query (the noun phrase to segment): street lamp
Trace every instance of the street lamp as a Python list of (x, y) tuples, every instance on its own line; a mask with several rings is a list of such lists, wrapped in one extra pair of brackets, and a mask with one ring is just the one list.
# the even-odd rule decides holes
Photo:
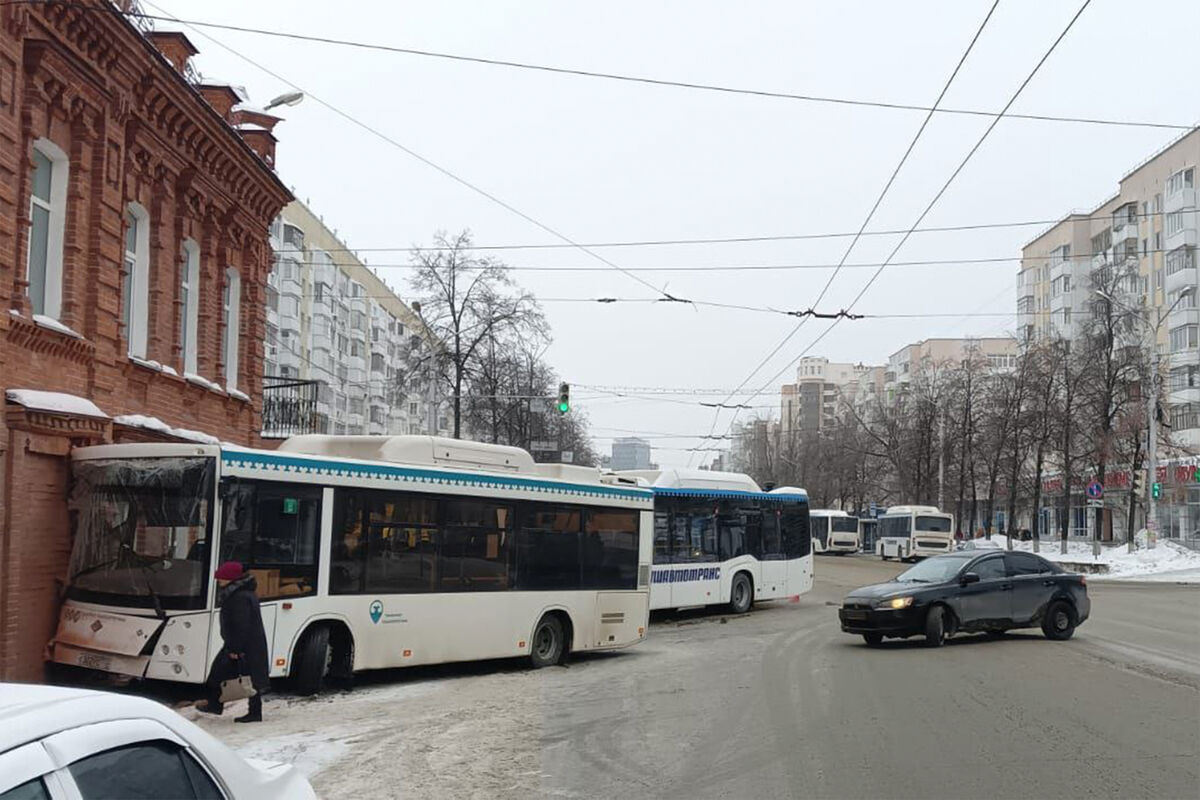
[[(1140, 311), (1131, 308), (1102, 290), (1094, 290), (1094, 294), (1133, 313), (1135, 318), (1144, 323), (1151, 334), (1150, 348), (1153, 356), (1150, 384), (1147, 393), (1147, 418), (1148, 430), (1146, 490), (1147, 494), (1147, 520), (1146, 527), (1149, 533), (1147, 547), (1152, 550), (1155, 545), (1155, 530), (1157, 526), (1157, 495), (1154, 490), (1157, 480), (1157, 417), (1159, 390), (1161, 381), (1160, 368), (1160, 353), (1157, 345), (1158, 333), (1164, 320), (1180, 302), (1195, 292), (1197, 287), (1190, 285), (1183, 288), (1174, 302), (1165, 312), (1158, 312), (1156, 323), (1152, 327), (1148, 320), (1142, 318)], [(1131, 534), (1128, 543), (1128, 552), (1134, 552), (1134, 542)]]
[(304, 93), (300, 91), (293, 91), (278, 96), (271, 100), (263, 109), (264, 112), (280, 106), (294, 106), (300, 103), (305, 97)]

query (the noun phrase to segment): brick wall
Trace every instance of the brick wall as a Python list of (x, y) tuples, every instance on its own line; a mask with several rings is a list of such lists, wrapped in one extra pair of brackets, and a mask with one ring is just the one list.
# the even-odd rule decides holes
[[(220, 113), (128, 22), (107, 10), (98, 14), (85, 7), (108, 8), (106, 0), (60, 5), (0, 5), (0, 404), (7, 388), (42, 389), (89, 398), (109, 415), (138, 414), (156, 417), (173, 427), (201, 430), (231, 442), (258, 444), (265, 321), (264, 286), (271, 266), (268, 227), (290, 195), (269, 167), (239, 136)], [(10, 404), (8, 415), (0, 414), (0, 679), (40, 676), (42, 652), (57, 612), (55, 580), (65, 578), (70, 539), (66, 516), (67, 454), (73, 441), (96, 441), (94, 430), (80, 440), (72, 423), (28, 428)], [(60, 322), (80, 335), (76, 337), (34, 323), (26, 291), (29, 215), (34, 141), (48, 139), (69, 156)], [(184, 239), (195, 240), (200, 250), (197, 372), (222, 387), (228, 383), (222, 351), (222, 297), (227, 267), (238, 271), (241, 287), (238, 388), (248, 399), (190, 382), (182, 377), (180, 272)], [(178, 376), (130, 360), (122, 317), (124, 214), (131, 201), (145, 207), (150, 219), (147, 359), (171, 367)]]

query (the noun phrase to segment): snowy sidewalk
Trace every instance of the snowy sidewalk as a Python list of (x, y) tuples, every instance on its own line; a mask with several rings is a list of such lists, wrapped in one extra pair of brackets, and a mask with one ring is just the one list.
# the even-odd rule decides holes
[[(1200, 554), (1170, 540), (1160, 540), (1154, 549), (1140, 548), (1129, 554), (1126, 545), (1102, 545), (1100, 556), (1093, 556), (1091, 541), (1068, 541), (1068, 553), (1062, 555), (1060, 541), (1042, 541), (1038, 555), (1051, 561), (1094, 565), (1108, 567), (1105, 573), (1088, 577), (1093, 580), (1142, 580), (1168, 582), (1200, 583)], [(1004, 535), (994, 534), (990, 541), (997, 549), (1007, 549), (1008, 541)], [(1033, 553), (1032, 542), (1013, 540), (1013, 549)], [(987, 540), (975, 539), (974, 544), (978, 549)]]

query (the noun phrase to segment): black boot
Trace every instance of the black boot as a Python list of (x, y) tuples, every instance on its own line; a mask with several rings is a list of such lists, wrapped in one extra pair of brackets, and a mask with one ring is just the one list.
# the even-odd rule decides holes
[(243, 716), (235, 718), (235, 723), (241, 723), (262, 722), (262, 699), (260, 694), (256, 694), (249, 698), (249, 710), (247, 714)]
[(198, 711), (219, 716), (223, 713), (223, 704), (218, 700), (210, 699), (196, 704), (195, 707)]

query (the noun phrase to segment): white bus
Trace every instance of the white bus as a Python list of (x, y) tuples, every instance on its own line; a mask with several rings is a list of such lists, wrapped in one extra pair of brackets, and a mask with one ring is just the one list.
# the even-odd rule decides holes
[(75, 539), (64, 606), (49, 655), (54, 662), (149, 679), (202, 683), (220, 646), (214, 566), (228, 560), (239, 561), (256, 577), (274, 677), (292, 676), (300, 693), (318, 692), (326, 676), (347, 677), (360, 670), (525, 655), (538, 667), (559, 661), (572, 651), (618, 648), (640, 642), (647, 629), (654, 497), (649, 490), (591, 468), (535, 464), (529, 454), (516, 448), (418, 436), (298, 436), (284, 442), (277, 451), (178, 444), (125, 444), (80, 448), (73, 452)]
[(859, 520), (844, 511), (832, 509), (812, 509), (810, 513), (810, 523), (812, 534), (813, 553), (832, 553), (840, 555), (857, 552), (860, 546), (859, 527)]
[(955, 524), (953, 516), (932, 506), (890, 506), (886, 513), (878, 519), (875, 541), (876, 553), (884, 559), (897, 558), (903, 561), (950, 552), (954, 549)]
[(654, 492), (654, 548), (650, 600), (651, 610), (726, 604), (736, 613), (746, 613), (755, 601), (797, 597), (812, 588), (813, 573), (807, 495), (803, 489), (781, 488), (766, 493), (745, 474), (702, 470), (667, 469), (616, 473), (646, 481)]

